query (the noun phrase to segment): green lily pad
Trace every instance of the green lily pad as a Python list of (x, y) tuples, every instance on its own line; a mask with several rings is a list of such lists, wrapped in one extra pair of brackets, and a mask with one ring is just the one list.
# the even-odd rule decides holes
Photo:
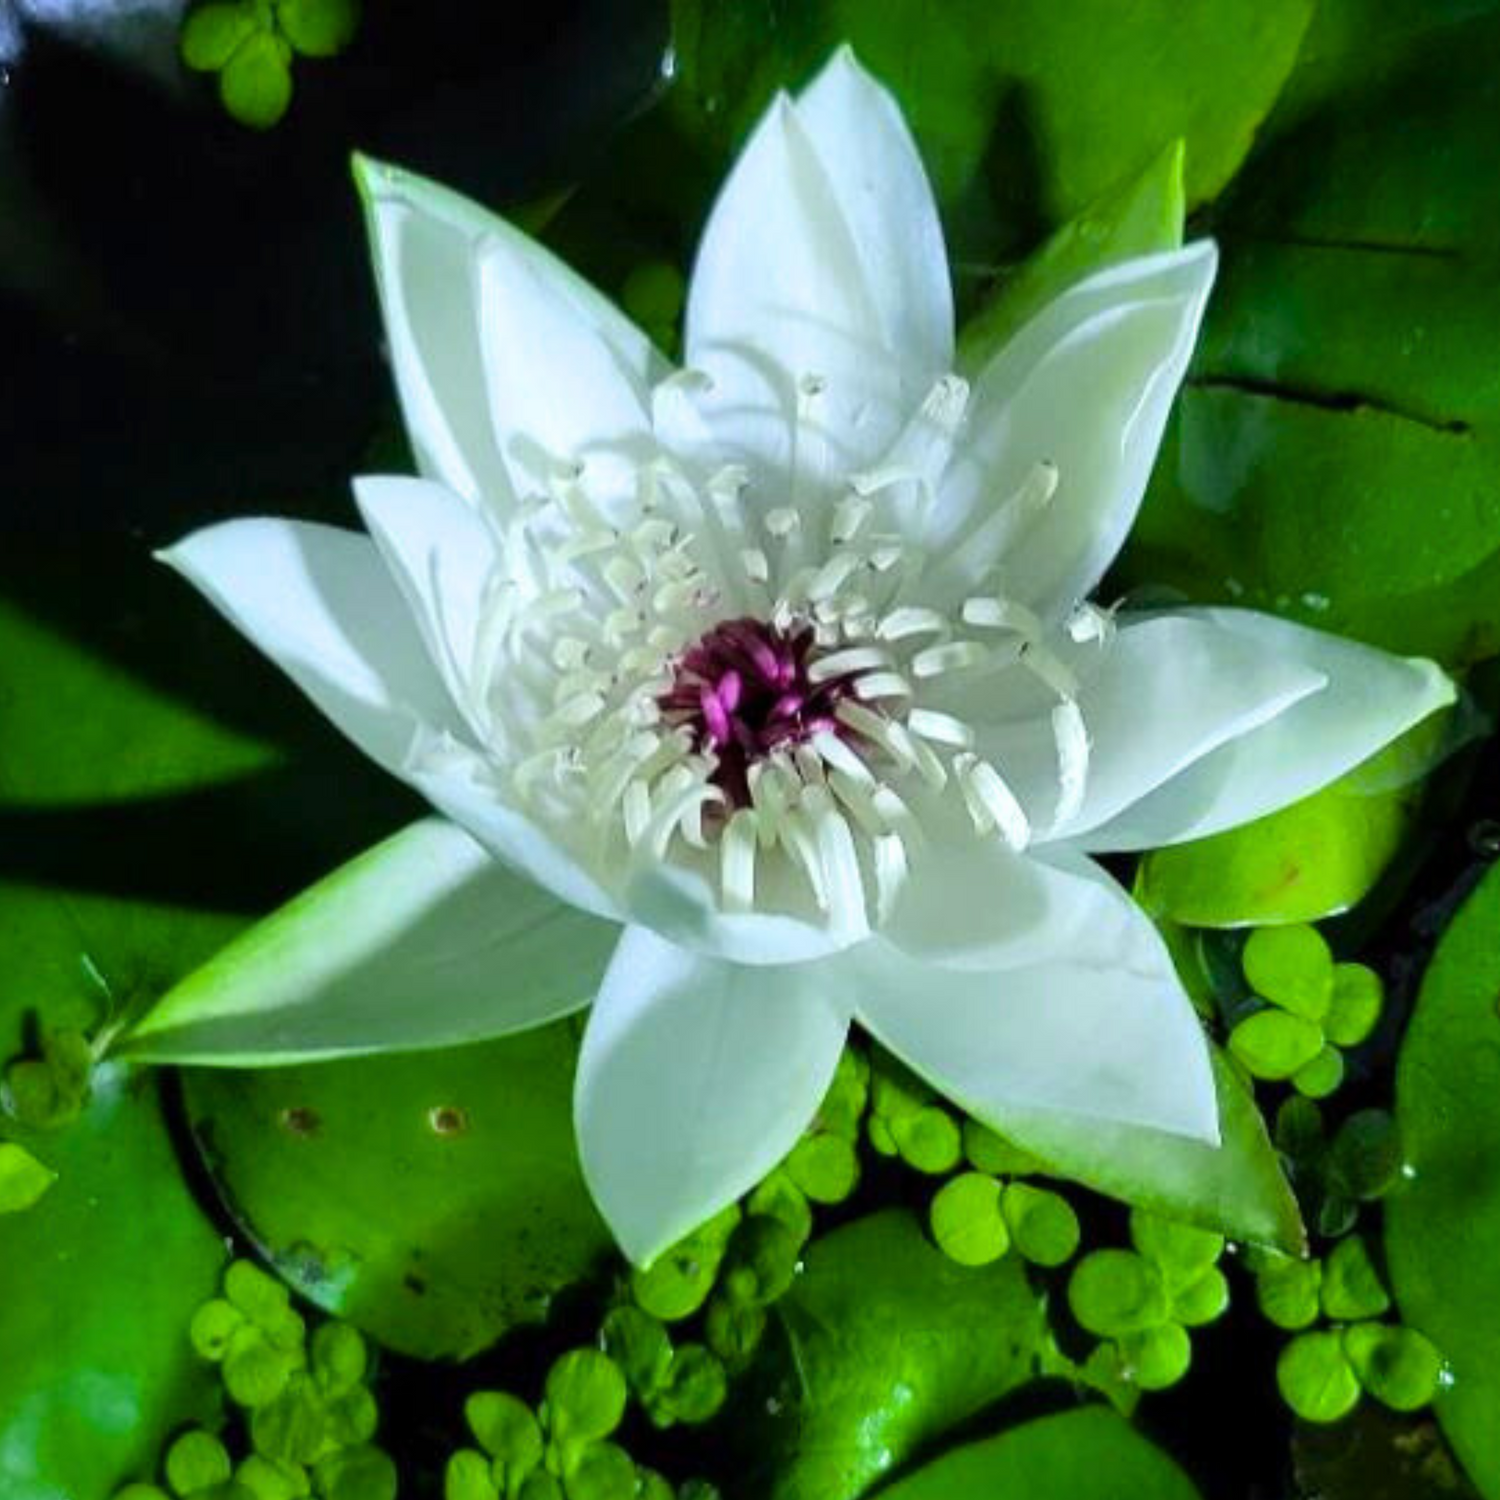
[(1313, 7), (1307, 0), (1232, 0), (1201, 11), (1158, 0), (1124, 7), (1101, 0), (1059, 6), (1047, 0), (1013, 0), (1000, 8), (981, 0), (953, 0), (937, 25), (923, 0), (890, 0), (878, 6), (843, 0), (791, 6), (780, 0), (697, 0), (674, 8), (674, 115), (684, 133), (727, 154), (779, 87), (798, 85), (838, 44), (848, 41), (866, 66), (892, 88), (905, 110), (938, 190), (956, 260), (962, 262), (1016, 247), (1016, 229), (1064, 220), (1138, 173), (1174, 140), (1186, 140), (1186, 190), (1190, 207), (1215, 196), (1244, 159), (1256, 130), (1289, 73)]
[(1024, 1496), (1026, 1500), (1195, 1500), (1197, 1490), (1175, 1463), (1110, 1408), (1094, 1406), (1030, 1421), (992, 1438), (955, 1448), (882, 1493), (882, 1500), (985, 1500)]
[(0, 1286), (6, 1310), (0, 1321), (0, 1492), (9, 1500), (73, 1500), (80, 1495), (110, 1495), (123, 1481), (150, 1473), (165, 1435), (185, 1420), (213, 1420), (217, 1405), (217, 1387), (183, 1333), (196, 1305), (212, 1295), (225, 1254), (222, 1242), (187, 1190), (162, 1115), (154, 1079), (109, 1064), (95, 1076), (91, 1102), (65, 1131), (28, 1139), (59, 1174), (55, 1185), (26, 1212), (0, 1217)]
[(1453, 1384), (1436, 1399), (1436, 1412), (1460, 1459), (1484, 1494), (1500, 1495), (1500, 1368), (1494, 1353), (1500, 1346), (1500, 1303), (1494, 1295), (1495, 1267), (1500, 1264), (1500, 947), (1500, 867), (1491, 870), (1446, 931), (1423, 983), (1398, 1063), (1396, 1117), (1412, 1178), (1386, 1202), (1386, 1249), (1392, 1285), (1404, 1321), (1431, 1337), (1453, 1369)]
[(1358, 68), (1243, 173), (1217, 229), (1227, 252), (1205, 332), (1121, 575), (1124, 582), (1175, 584), (1191, 594), (1277, 610), (1314, 625), (1457, 664), (1500, 650), (1500, 385), (1493, 354), (1500, 315), (1500, 216), (1492, 196), (1473, 189), (1500, 172), (1500, 138), (1494, 130), (1493, 80), (1500, 55), (1500, 19), (1490, 15), (1427, 31), (1394, 54), (1350, 49)]
[[(265, 1071), (196, 1070), (183, 1076), (190, 1125), (214, 1184), (249, 1238), (298, 1291), (395, 1350), (428, 1358), (471, 1355), (517, 1324), (540, 1321), (555, 1293), (595, 1273), (612, 1244), (584, 1188), (574, 1145), (570, 1106), (577, 1028), (564, 1022), (490, 1043), (431, 1053)], [(400, 1183), (400, 1213), (391, 1212), (394, 1182)]]
[(1216, 1148), (1153, 1129), (1116, 1124), (1102, 1131), (1096, 1121), (1037, 1109), (1007, 1108), (994, 1120), (1009, 1141), (1044, 1162), (1048, 1170), (1145, 1209), (1239, 1239), (1301, 1253), (1306, 1240), (1297, 1206), (1267, 1134), (1259, 1109), (1228, 1065), (1214, 1054), (1223, 1144)]
[(915, 1218), (902, 1210), (888, 1210), (854, 1222), (814, 1241), (807, 1251), (805, 1272), (772, 1311), (772, 1333), (753, 1371), (736, 1383), (729, 1431), (736, 1448), (734, 1471), (751, 1492), (771, 1500), (856, 1500), (925, 1446), (1032, 1377), (1044, 1324), (1042, 1295), (1030, 1287), (1018, 1256), (1008, 1256), (978, 1269), (957, 1266), (928, 1242)]

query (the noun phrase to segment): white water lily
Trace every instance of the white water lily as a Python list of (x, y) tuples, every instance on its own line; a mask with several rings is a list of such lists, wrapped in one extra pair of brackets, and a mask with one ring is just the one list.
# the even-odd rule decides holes
[(137, 1033), (138, 1052), (176, 1060), (253, 1063), (472, 1039), (537, 1024), (592, 1001), (575, 1090), (580, 1155), (593, 1193), (627, 1254), (645, 1262), (766, 1174), (811, 1121), (853, 1020), (979, 1119), (1036, 1110), (1217, 1140), (1217, 1104), (1207, 1042), (1155, 928), (1092, 856), (1192, 839), (1263, 815), (1328, 783), (1452, 697), (1440, 671), (1250, 612), (1209, 608), (1117, 616), (1085, 602), (1130, 529), (1211, 288), (1216, 252), (1208, 242), (1114, 266), (1064, 291), (967, 382), (954, 375), (953, 312), (943, 240), (923, 167), (896, 105), (843, 51), (798, 99), (779, 98), (751, 137), (708, 222), (687, 302), (684, 368), (674, 371), (620, 312), (530, 239), (449, 191), (380, 164), (361, 165), (393, 365), (422, 478), (361, 478), (354, 489), (369, 534), (261, 518), (201, 530), (166, 555), (357, 744), (445, 815), (407, 831), (272, 920), (170, 996)]

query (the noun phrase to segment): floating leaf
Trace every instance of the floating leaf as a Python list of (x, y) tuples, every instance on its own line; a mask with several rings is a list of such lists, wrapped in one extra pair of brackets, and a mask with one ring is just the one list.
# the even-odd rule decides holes
[(1144, 1391), (1164, 1390), (1180, 1382), (1187, 1374), (1191, 1364), (1191, 1340), (1186, 1330), (1175, 1322), (1167, 1322), (1154, 1327), (1126, 1334), (1119, 1341), (1122, 1364), (1127, 1378)]
[(1029, 1421), (986, 1440), (957, 1447), (881, 1493), (883, 1500), (968, 1500), (972, 1497), (1023, 1497), (1027, 1500), (1195, 1500), (1197, 1491), (1175, 1463), (1113, 1411), (1099, 1404)]
[(1248, 1016), (1236, 1025), (1229, 1038), (1229, 1050), (1256, 1077), (1272, 1080), (1288, 1079), (1314, 1059), (1323, 1047), (1323, 1033), (1316, 1024), (1274, 1008), (1268, 1008)]
[(986, 1174), (969, 1171), (952, 1178), (934, 1195), (929, 1212), (929, 1220), (934, 1240), (947, 1257), (960, 1265), (977, 1266), (989, 1264), (1005, 1254), (1010, 1244), (1010, 1235), (1006, 1218), (1001, 1213), (1001, 1183)]
[(232, 1473), (232, 1464), (228, 1452), (221, 1441), (211, 1433), (197, 1428), (178, 1437), (168, 1450), (163, 1464), (168, 1484), (177, 1494), (185, 1497), (228, 1481)]
[(1384, 1002), (1384, 989), (1380, 977), (1374, 970), (1360, 964), (1344, 963), (1336, 965), (1330, 1007), (1324, 1026), (1329, 1041), (1341, 1047), (1355, 1047), (1367, 1038), (1377, 1024)]
[(256, 130), (269, 129), (280, 121), (290, 105), (292, 93), (291, 50), (284, 39), (270, 31), (256, 31), (232, 53), (219, 75), (219, 93), (226, 112), (241, 124)]
[(347, 47), (357, 32), (361, 15), (361, 0), (276, 0), (276, 21), (282, 33), (295, 51), (309, 57), (324, 58), (335, 56)]
[(1434, 1408), (1461, 1461), (1483, 1493), (1500, 1493), (1500, 1371), (1494, 1356), (1500, 1345), (1500, 1303), (1493, 1294), (1500, 1257), (1500, 1015), (1495, 1008), (1500, 991), (1500, 868), (1493, 868), (1445, 932), (1423, 983), (1399, 1059), (1395, 1113), (1413, 1177), (1385, 1203), (1385, 1243), (1393, 1289), (1404, 1320), (1432, 1339), (1453, 1369), (1453, 1383), (1438, 1394)]
[(911, 1215), (891, 1209), (817, 1238), (807, 1250), (805, 1271), (771, 1313), (772, 1332), (751, 1373), (737, 1382), (732, 1417), (724, 1426), (734, 1446), (729, 1460), (739, 1481), (766, 1500), (854, 1500), (913, 1454), (1030, 1378), (1042, 1329), (1042, 1297), (1031, 1288), (1016, 1256), (978, 1269), (957, 1266), (932, 1247)]
[(1169, 1317), (1168, 1297), (1161, 1273), (1154, 1264), (1135, 1252), (1118, 1249), (1105, 1249), (1089, 1252), (1074, 1269), (1068, 1285), (1069, 1305), (1080, 1326), (1102, 1337), (1118, 1337), (1162, 1325)]
[(1335, 1321), (1352, 1321), (1378, 1317), (1389, 1309), (1390, 1299), (1371, 1258), (1369, 1247), (1361, 1236), (1351, 1235), (1334, 1246), (1324, 1264), (1321, 1287), (1321, 1304), (1326, 1317)]
[(606, 1355), (596, 1350), (578, 1349), (565, 1354), (554, 1363), (545, 1379), (546, 1407), (551, 1433), (560, 1441), (574, 1440), (587, 1441), (602, 1439), (614, 1431), (622, 1419), (628, 1394), (625, 1379), (617, 1365)]
[(1061, 1194), (1024, 1183), (1014, 1182), (1006, 1185), (1001, 1198), (1001, 1208), (1014, 1245), (1023, 1258), (1035, 1264), (1051, 1268), (1060, 1266), (1070, 1259), (1077, 1250), (1081, 1236), (1081, 1229), (1074, 1209)]
[(1439, 1351), (1422, 1333), (1410, 1328), (1367, 1323), (1345, 1330), (1344, 1348), (1363, 1388), (1379, 1400), (1396, 1411), (1413, 1411), (1432, 1403), (1443, 1383), (1443, 1362)]
[(255, 5), (249, 0), (228, 3), (224, 0), (213, 0), (192, 10), (184, 22), (179, 45), (184, 64), (197, 71), (216, 72), (222, 69), (239, 46), (260, 28)]
[[(570, 1094), (578, 1037), (565, 1021), (494, 1042), (446, 1051), (258, 1071), (193, 1070), (184, 1077), (187, 1115), (210, 1175), (237, 1221), (275, 1269), (309, 1299), (399, 1351), (430, 1358), (474, 1353), (508, 1328), (543, 1318), (551, 1294), (588, 1277), (612, 1245), (581, 1180), (573, 1134)], [(401, 1214), (391, 1214), (391, 1162), (403, 1163)]]
[(1352, 1410), (1359, 1400), (1360, 1384), (1345, 1352), (1341, 1335), (1335, 1332), (1298, 1333), (1283, 1349), (1278, 1359), (1276, 1373), (1278, 1387), (1291, 1410), (1308, 1422), (1334, 1423)]
[(1317, 1321), (1321, 1308), (1322, 1263), (1318, 1261), (1277, 1256), (1256, 1267), (1256, 1297), (1262, 1314), (1277, 1327), (1291, 1331), (1307, 1328)]
[(1305, 923), (1281, 927), (1262, 927), (1250, 933), (1241, 955), (1245, 978), (1255, 992), (1276, 1005), (1311, 1022), (1322, 1022), (1329, 1010), (1334, 982), (1334, 959), (1326, 941), (1316, 928)]

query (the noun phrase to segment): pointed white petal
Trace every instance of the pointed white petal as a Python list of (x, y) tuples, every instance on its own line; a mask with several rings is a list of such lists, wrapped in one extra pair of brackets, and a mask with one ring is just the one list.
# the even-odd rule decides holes
[(319, 1058), (452, 1045), (526, 1029), (578, 1009), (592, 1000), (618, 936), (618, 927), (570, 909), (503, 867), (459, 828), (442, 820), (418, 822), (343, 867), (246, 932), (203, 967), (174, 987), (132, 1032), (125, 1048), (130, 1055), (158, 1062), (256, 1066)]
[(268, 655), (361, 750), (398, 775), (419, 728), (450, 733), (460, 729), (455, 709), (402, 598), (368, 537), (316, 524), (257, 518), (232, 521), (200, 530), (159, 555), (199, 589), (230, 622)]
[(541, 246), (468, 199), (412, 173), (361, 157), (356, 159), (356, 173), (365, 197), (369, 230), (394, 371), (410, 436), (422, 471), (467, 498), (506, 504), (509, 485), (485, 378), (476, 263), (480, 244), (499, 240), (530, 265), (539, 282), (568, 303), (579, 323), (591, 328), (630, 377), (647, 386), (666, 372), (663, 360), (623, 314)]
[(1037, 464), (1055, 464), (1059, 480), (1052, 498), (1011, 537), (997, 536), (998, 548), (956, 549), (953, 561), (934, 580), (933, 589), (953, 597), (973, 588), (998, 561), (1004, 591), (1055, 620), (1094, 588), (1131, 529), (1171, 405), (1191, 353), (1216, 266), (1216, 248), (1206, 240), (1177, 251), (1126, 262), (1088, 279), (1057, 297), (1000, 350), (974, 381), (967, 434), (944, 482), (930, 540), (934, 548), (947, 549), (993, 512), (994, 505), (1018, 493)]
[(513, 231), (489, 234), (478, 245), (477, 269), (481, 346), (489, 400), (507, 471), (518, 495), (548, 495), (558, 480), (581, 463), (586, 491), (595, 502), (608, 506), (632, 494), (636, 467), (654, 454), (645, 354), (622, 355), (617, 337), (608, 336), (538, 247)]
[(1358, 765), (1424, 718), (1455, 701), (1454, 682), (1429, 660), (1404, 658), (1249, 610), (1196, 609), (1176, 612), (1178, 617), (1214, 626), (1262, 652), (1325, 675), (1328, 686), (1187, 767), (1156, 790), (1079, 838), (1084, 847), (1101, 851), (1150, 848), (1206, 836), (1265, 815), (1314, 792)]
[(811, 1120), (832, 1078), (847, 1031), (847, 1012), (836, 1005), (814, 967), (748, 968), (696, 957), (638, 928), (628, 928), (607, 973), (586, 1030), (576, 1080), (575, 1112), (583, 1172), (601, 1211), (629, 1259), (644, 1264), (746, 1191), (782, 1159)]
[(1060, 792), (1058, 746), (1049, 714), (980, 728), (978, 747), (1013, 785), (1032, 816), (1037, 839), (1076, 839), (1141, 799), (1195, 761), (1264, 724), (1324, 687), (1326, 679), (1314, 664), (1278, 651), (1212, 620), (1173, 615), (1123, 621), (1108, 643), (1077, 646), (1065, 658), (1078, 674), (1078, 703), (1089, 744), (1081, 801), (1066, 822), (1055, 823)]
[(993, 971), (947, 968), (914, 960), (876, 939), (833, 961), (854, 1000), (857, 1018), (886, 1046), (941, 1092), (979, 1119), (998, 1125), (1008, 1108), (1035, 1108), (1162, 1130), (1218, 1142), (1215, 1092), (1207, 1041), (1157, 932), (1139, 911), (1119, 935), (1117, 954), (1088, 963), (1063, 950), (1046, 961)]
[(910, 874), (879, 936), (912, 959), (947, 967), (993, 971), (1035, 964), (1062, 953), (1075, 961), (1114, 959), (1133, 934), (1140, 913), (1131, 900), (1107, 874), (1084, 856), (1062, 845), (1016, 853), (998, 838), (968, 835), (929, 844), (912, 862)]
[[(767, 506), (831, 496), (845, 475), (877, 459), (935, 378), (946, 370), (952, 330), (935, 327), (947, 290), (934, 282), (929, 200), (890, 102), (847, 61), (837, 61), (815, 87), (811, 110), (823, 136), (817, 141), (799, 106), (783, 95), (773, 103), (749, 140), (710, 215), (690, 285), (685, 324), (686, 364), (708, 374), (714, 385), (699, 407), (730, 458), (749, 464), (768, 490), (748, 492), (747, 501)], [(881, 242), (867, 252), (860, 243), (866, 235)], [(908, 209), (918, 215), (912, 226), (900, 220)]]
[(817, 153), (861, 259), (863, 273), (889, 349), (908, 361), (916, 373), (949, 371), (953, 362), (954, 316), (945, 244), (933, 194), (914, 140), (896, 100), (859, 63), (845, 45), (797, 99), (796, 110)]
[(414, 616), (428, 650), (455, 701), (478, 736), (485, 732), (484, 715), (470, 688), (486, 595), (500, 558), (494, 532), (484, 513), (447, 488), (429, 481), (400, 477), (370, 476), (355, 480), (354, 489), (359, 509)]

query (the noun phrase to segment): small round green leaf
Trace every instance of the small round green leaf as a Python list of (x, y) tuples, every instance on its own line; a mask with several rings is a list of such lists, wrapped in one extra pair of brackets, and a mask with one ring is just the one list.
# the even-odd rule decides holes
[(477, 1441), (490, 1457), (507, 1466), (508, 1471), (517, 1475), (527, 1473), (541, 1462), (543, 1447), (542, 1435), (536, 1417), (528, 1405), (506, 1392), (487, 1391), (473, 1393), (465, 1402), (465, 1418)]
[(1330, 1041), (1341, 1047), (1354, 1047), (1366, 1040), (1378, 1022), (1384, 1001), (1384, 988), (1378, 973), (1362, 964), (1342, 963), (1335, 966), (1330, 1008), (1324, 1022), (1325, 1033)]
[(1139, 1209), (1133, 1209), (1130, 1216), (1130, 1230), (1132, 1241), (1139, 1252), (1158, 1266), (1169, 1287), (1196, 1281), (1206, 1269), (1214, 1265), (1223, 1253), (1225, 1241), (1222, 1235)]
[(249, 3), (221, 3), (217, 0), (193, 10), (185, 20), (180, 39), (180, 51), (185, 66), (197, 71), (216, 72), (222, 69), (239, 46), (259, 29), (254, 5)]
[(673, 1353), (670, 1337), (660, 1321), (637, 1307), (626, 1305), (612, 1309), (604, 1320), (600, 1331), (604, 1351), (620, 1369), (632, 1391), (639, 1397), (646, 1398), (659, 1389), (665, 1380)]
[(910, 1115), (903, 1115), (890, 1121), (890, 1131), (898, 1152), (906, 1163), (921, 1172), (931, 1175), (941, 1175), (953, 1170), (962, 1157), (962, 1140), (958, 1124), (946, 1110), (934, 1105), (922, 1107)]
[(632, 1270), (631, 1287), (635, 1299), (644, 1310), (671, 1323), (689, 1316), (703, 1305), (713, 1287), (730, 1237), (739, 1221), (740, 1209), (732, 1203), (726, 1210), (664, 1253), (649, 1268)]
[(1118, 1340), (1125, 1374), (1139, 1388), (1149, 1391), (1162, 1390), (1176, 1384), (1187, 1374), (1191, 1361), (1191, 1340), (1185, 1329), (1176, 1323), (1167, 1323), (1126, 1335)]
[(1349, 1322), (1378, 1317), (1390, 1308), (1390, 1298), (1375, 1267), (1367, 1244), (1362, 1236), (1352, 1235), (1334, 1245), (1325, 1262), (1321, 1290), (1321, 1303), (1325, 1315), (1332, 1320)]
[(291, 1376), (301, 1364), (301, 1358), (274, 1348), (258, 1330), (246, 1327), (234, 1338), (223, 1362), (222, 1377), (227, 1392), (235, 1403), (247, 1409), (262, 1407), (277, 1399), (285, 1389)]
[(606, 1438), (618, 1426), (623, 1416), (628, 1394), (625, 1379), (619, 1368), (607, 1355), (592, 1349), (577, 1349), (564, 1354), (551, 1366), (545, 1381), (546, 1410), (551, 1433), (558, 1441), (588, 1441)]
[(1334, 1093), (1342, 1083), (1345, 1073), (1343, 1054), (1333, 1045), (1325, 1044), (1318, 1054), (1309, 1062), (1295, 1072), (1292, 1078), (1293, 1086), (1305, 1097), (1316, 1100), (1326, 1098)]
[(57, 1174), (39, 1160), (28, 1150), (15, 1142), (0, 1141), (0, 1214), (21, 1212), (35, 1205), (57, 1180)]
[(378, 1407), (372, 1392), (365, 1386), (357, 1386), (340, 1396), (327, 1400), (324, 1408), (327, 1430), (331, 1441), (342, 1447), (353, 1447), (368, 1442), (374, 1437), (379, 1421)]
[(807, 1196), (791, 1179), (783, 1169), (775, 1170), (754, 1189), (745, 1204), (748, 1214), (778, 1218), (787, 1227), (799, 1245), (805, 1244), (812, 1232), (813, 1217)]
[(336, 1445), (331, 1433), (328, 1412), (310, 1380), (300, 1373), (291, 1377), (281, 1395), (267, 1405), (253, 1409), (250, 1418), (251, 1440), (257, 1452), (270, 1459), (290, 1464), (313, 1465)]
[(331, 1321), (318, 1328), (311, 1341), (310, 1355), (314, 1376), (321, 1390), (328, 1396), (342, 1395), (365, 1379), (368, 1367), (368, 1351), (364, 1338), (353, 1326), (339, 1321)]
[(1444, 1383), (1444, 1367), (1440, 1352), (1422, 1333), (1407, 1327), (1365, 1323), (1344, 1330), (1344, 1348), (1362, 1387), (1378, 1400), (1397, 1411), (1415, 1411), (1431, 1403)]
[(638, 1484), (635, 1464), (624, 1450), (615, 1444), (601, 1441), (587, 1444), (566, 1476), (564, 1486), (568, 1500), (635, 1500)]
[(762, 1340), (768, 1319), (767, 1309), (757, 1304), (737, 1303), (719, 1295), (710, 1301), (704, 1320), (704, 1335), (706, 1343), (732, 1373), (746, 1368)]
[(1245, 978), (1254, 991), (1277, 1006), (1313, 1022), (1320, 1022), (1329, 1011), (1334, 981), (1334, 962), (1328, 944), (1316, 928), (1306, 924), (1258, 927), (1248, 937), (1241, 957)]
[(197, 1491), (226, 1483), (231, 1477), (233, 1467), (227, 1450), (217, 1437), (201, 1428), (183, 1433), (168, 1449), (164, 1464), (165, 1475), (169, 1486), (177, 1495), (186, 1497)]
[(224, 1291), (226, 1299), (252, 1323), (265, 1332), (279, 1323), (289, 1306), (289, 1294), (285, 1286), (247, 1259), (233, 1261), (225, 1272)]
[(1389, 1112), (1377, 1108), (1356, 1112), (1343, 1122), (1334, 1140), (1329, 1159), (1330, 1184), (1344, 1196), (1361, 1201), (1370, 1201), (1383, 1197), (1401, 1180), (1404, 1163), (1404, 1148), (1395, 1119)]
[(290, 68), (291, 52), (285, 41), (273, 33), (257, 31), (236, 49), (219, 74), (219, 93), (226, 112), (241, 124), (253, 129), (270, 129), (285, 115), (291, 101), (292, 83)]
[(1170, 1293), (1171, 1315), (1176, 1322), (1188, 1327), (1202, 1326), (1217, 1320), (1227, 1309), (1231, 1300), (1228, 1280), (1217, 1266), (1210, 1266), (1193, 1281), (1173, 1288)]
[(1247, 1017), (1236, 1025), (1229, 1037), (1229, 1051), (1256, 1077), (1269, 1080), (1288, 1079), (1318, 1054), (1323, 1045), (1323, 1034), (1316, 1024), (1292, 1013), (1268, 1007)]
[(686, 1343), (676, 1350), (669, 1369), (666, 1385), (658, 1399), (659, 1408), (674, 1420), (689, 1424), (703, 1423), (713, 1417), (722, 1406), (727, 1394), (727, 1378), (723, 1363), (704, 1346)]
[(257, 1500), (303, 1500), (310, 1492), (309, 1476), (301, 1467), (279, 1463), (258, 1454), (251, 1454), (241, 1461), (235, 1471), (235, 1482)]
[(473, 1449), (461, 1449), (451, 1455), (446, 1466), (444, 1476), (444, 1500), (499, 1500), (498, 1486), (492, 1477), (490, 1462), (483, 1454)]
[(396, 1468), (390, 1457), (380, 1449), (372, 1446), (359, 1446), (330, 1455), (317, 1465), (316, 1474), (320, 1500), (396, 1500), (399, 1482)]
[(851, 1141), (834, 1133), (819, 1133), (804, 1137), (788, 1156), (785, 1167), (790, 1178), (812, 1202), (831, 1204), (842, 1202), (854, 1191), (859, 1179), (858, 1157)]
[(1360, 1386), (1339, 1334), (1334, 1332), (1300, 1333), (1284, 1347), (1278, 1359), (1276, 1374), (1278, 1387), (1288, 1406), (1302, 1419), (1315, 1423), (1332, 1423), (1348, 1414), (1359, 1401)]
[(742, 1221), (731, 1238), (719, 1274), (726, 1296), (732, 1301), (743, 1304), (766, 1305), (778, 1299), (789, 1288), (796, 1273), (800, 1245), (781, 1219), (751, 1214)]
[(223, 1298), (214, 1298), (200, 1306), (195, 1313), (189, 1331), (192, 1345), (202, 1357), (216, 1362), (224, 1358), (233, 1337), (246, 1323), (242, 1311)]
[(1080, 1326), (1102, 1337), (1117, 1337), (1155, 1327), (1168, 1320), (1169, 1308), (1163, 1279), (1157, 1267), (1135, 1252), (1117, 1249), (1091, 1251), (1074, 1269), (1068, 1287), (1069, 1304)]
[(1291, 1331), (1306, 1329), (1318, 1319), (1323, 1265), (1319, 1261), (1277, 1256), (1269, 1259), (1256, 1271), (1256, 1297), (1262, 1314), (1275, 1326)]
[(966, 1172), (950, 1180), (934, 1195), (929, 1212), (929, 1221), (934, 1240), (947, 1256), (960, 1265), (977, 1266), (989, 1264), (1004, 1255), (1009, 1247), (1010, 1235), (1001, 1207), (1001, 1184), (994, 1178), (978, 1172)]
[(1005, 1186), (1001, 1200), (1001, 1209), (1013, 1243), (1020, 1254), (1028, 1261), (1048, 1268), (1061, 1266), (1077, 1251), (1081, 1236), (1079, 1221), (1073, 1208), (1061, 1194), (1020, 1182), (1012, 1182)]
[(358, 29), (361, 11), (359, 0), (277, 0), (276, 13), (280, 30), (295, 51), (309, 57), (324, 58), (335, 56), (347, 47)]

